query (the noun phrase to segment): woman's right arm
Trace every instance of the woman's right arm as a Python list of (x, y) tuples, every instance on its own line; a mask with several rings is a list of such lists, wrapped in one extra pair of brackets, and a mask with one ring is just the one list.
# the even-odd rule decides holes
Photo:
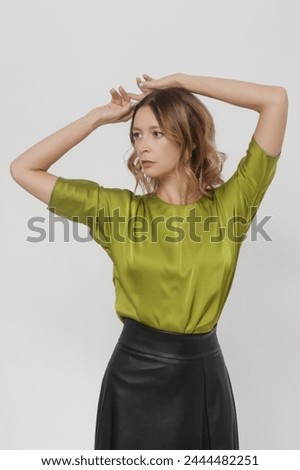
[(60, 158), (67, 152), (86, 138), (89, 134), (102, 125), (111, 123), (124, 122), (128, 120), (132, 116), (133, 108), (129, 97), (125, 91), (120, 88), (119, 94), (115, 89), (111, 90), (112, 99), (109, 104), (93, 109), (85, 115), (45, 138), (27, 150), (10, 163), (10, 169), (11, 175), (16, 182), (28, 192), (48, 205), (52, 191), (58, 177), (48, 172), (48, 169)]

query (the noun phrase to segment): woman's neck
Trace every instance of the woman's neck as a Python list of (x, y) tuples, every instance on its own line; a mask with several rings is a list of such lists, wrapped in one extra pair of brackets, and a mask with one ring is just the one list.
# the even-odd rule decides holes
[(169, 186), (158, 187), (156, 191), (157, 196), (164, 201), (171, 204), (191, 204), (197, 201), (201, 198), (202, 194), (199, 190), (193, 193), (187, 189), (180, 191), (178, 187), (173, 185)]

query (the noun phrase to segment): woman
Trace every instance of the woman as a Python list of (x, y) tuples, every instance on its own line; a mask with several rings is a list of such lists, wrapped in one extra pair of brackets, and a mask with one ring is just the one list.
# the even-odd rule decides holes
[[(179, 73), (156, 80), (147, 75), (137, 79), (141, 94), (128, 93), (121, 87), (111, 91), (111, 103), (92, 110), (84, 116), (41, 141), (14, 160), (11, 165), (11, 176), (25, 189), (48, 205), (48, 209), (63, 217), (88, 225), (92, 236), (106, 251), (113, 261), (113, 280), (116, 290), (116, 311), (123, 324), (123, 329), (103, 377), (96, 422), (95, 449), (239, 449), (236, 408), (230, 380), (217, 337), (217, 324), (231, 286), (241, 245), (259, 205), (274, 176), (284, 137), (287, 117), (287, 96), (284, 88), (219, 78), (186, 75)], [(126, 121), (132, 118), (130, 133), (133, 151), (128, 161), (128, 167), (146, 194), (138, 195), (126, 189), (106, 188), (93, 181), (58, 177), (48, 172), (49, 167), (97, 128), (106, 124)], [(206, 96), (258, 112), (258, 122), (245, 156), (241, 159), (234, 175), (225, 184), (220, 176), (225, 155), (218, 152), (215, 145), (213, 120), (208, 110), (194, 94)]]

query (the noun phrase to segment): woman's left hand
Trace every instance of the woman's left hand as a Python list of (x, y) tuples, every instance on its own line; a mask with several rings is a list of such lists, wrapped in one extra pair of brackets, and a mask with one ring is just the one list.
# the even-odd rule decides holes
[(151, 77), (147, 74), (142, 75), (144, 79), (143, 82), (138, 76), (136, 79), (137, 84), (140, 89), (142, 93), (140, 95), (132, 93), (128, 93), (128, 95), (131, 99), (139, 101), (152, 91), (156, 89), (162, 89), (172, 87), (182, 87), (182, 78), (183, 74), (177, 73), (159, 79), (155, 79)]

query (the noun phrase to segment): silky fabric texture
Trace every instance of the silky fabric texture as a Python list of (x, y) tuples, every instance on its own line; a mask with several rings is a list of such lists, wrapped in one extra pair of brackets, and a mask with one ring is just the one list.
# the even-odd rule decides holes
[(107, 367), (103, 378), (98, 406), (94, 448), (98, 450), (111, 449), (127, 450), (132, 449), (239, 449), (237, 420), (235, 404), (230, 380), (217, 337), (217, 327), (207, 334), (180, 334), (160, 331), (139, 323), (131, 319), (125, 319), (123, 329)]
[(167, 203), (154, 194), (135, 195), (131, 190), (104, 187), (95, 182), (82, 179), (68, 179), (59, 177), (53, 189), (48, 209), (58, 215), (87, 225), (94, 240), (103, 247), (113, 262), (113, 281), (115, 288), (115, 310), (120, 319), (128, 317), (154, 328), (173, 332), (194, 334), (209, 332), (217, 323), (232, 285), (241, 245), (262, 200), (274, 176), (279, 155), (275, 157), (267, 155), (252, 137), (246, 154), (240, 161), (232, 177), (193, 204), (180, 205)]

